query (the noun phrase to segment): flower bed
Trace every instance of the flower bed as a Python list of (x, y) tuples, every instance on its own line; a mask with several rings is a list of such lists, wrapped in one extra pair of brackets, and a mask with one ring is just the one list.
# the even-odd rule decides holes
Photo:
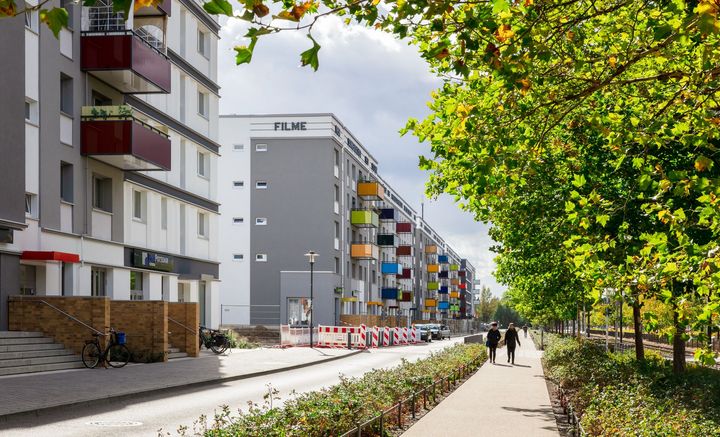
[(580, 341), (546, 334), (545, 362), (549, 377), (556, 382), (565, 393), (580, 418), (580, 423), (584, 431), (590, 436), (613, 436), (622, 435), (645, 436), (720, 436), (720, 371), (690, 365), (685, 375), (673, 376), (671, 364), (656, 353), (646, 351), (646, 363), (638, 363), (632, 354), (606, 353), (602, 346), (590, 341)]
[[(481, 345), (457, 345), (413, 363), (405, 361), (399, 366), (389, 369), (373, 370), (358, 378), (343, 378), (339, 384), (326, 389), (300, 394), (284, 403), (282, 407), (273, 407), (270, 401), (263, 406), (253, 405), (246, 411), (232, 416), (227, 408), (216, 417), (211, 428), (205, 430), (205, 435), (214, 437), (241, 436), (287, 437), (292, 436), (339, 436), (376, 417), (380, 414), (440, 379), (454, 374), (460, 369), (475, 371), (487, 358), (485, 348)], [(363, 436), (373, 435), (373, 430), (363, 430)], [(418, 402), (416, 408), (422, 408), (422, 402)], [(406, 407), (407, 414), (412, 412)]]

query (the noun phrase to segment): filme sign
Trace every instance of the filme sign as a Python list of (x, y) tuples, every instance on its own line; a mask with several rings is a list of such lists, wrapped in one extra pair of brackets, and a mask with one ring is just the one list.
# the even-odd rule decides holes
[(301, 122), (274, 122), (274, 130), (277, 131), (307, 131), (307, 122), (303, 121)]
[(157, 253), (138, 250), (133, 250), (133, 265), (136, 267), (140, 267), (168, 272), (173, 270), (173, 260), (170, 256)]

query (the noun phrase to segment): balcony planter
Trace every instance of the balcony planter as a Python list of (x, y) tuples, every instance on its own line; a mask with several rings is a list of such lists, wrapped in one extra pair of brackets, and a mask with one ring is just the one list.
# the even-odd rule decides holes
[(381, 266), (381, 273), (385, 275), (394, 275), (401, 274), (403, 270), (403, 268), (402, 264), (397, 263), (383, 262)]
[(379, 218), (377, 213), (371, 210), (351, 210), (351, 224), (357, 227), (378, 227), (379, 223)]

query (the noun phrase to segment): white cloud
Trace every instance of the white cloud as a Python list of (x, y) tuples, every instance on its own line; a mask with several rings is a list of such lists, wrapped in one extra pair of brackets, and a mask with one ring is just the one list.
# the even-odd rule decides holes
[(246, 23), (232, 18), (223, 26), (219, 48), (219, 72), (221, 91), (221, 114), (331, 112), (337, 115), (379, 162), (379, 173), (418, 211), (424, 198), (426, 219), (462, 256), (466, 256), (478, 270), (478, 278), (500, 295), (503, 288), (497, 285), (491, 275), (493, 264), (487, 227), (474, 221), (471, 214), (460, 211), (446, 195), (433, 202), (423, 197), (426, 174), (418, 168), (418, 155), (429, 153), (429, 147), (410, 136), (400, 137), (398, 132), (410, 117), (423, 118), (428, 112), (427, 104), (431, 92), (442, 83), (429, 72), (426, 63), (418, 54), (416, 48), (385, 33), (360, 26), (345, 26), (339, 17), (327, 17), (316, 24), (313, 34), (320, 46), (320, 67), (317, 73), (306, 67), (300, 67), (300, 53), (312, 45), (303, 32), (290, 32), (261, 37), (258, 43), (250, 65), (235, 66), (233, 46), (247, 44), (243, 36), (247, 30)]

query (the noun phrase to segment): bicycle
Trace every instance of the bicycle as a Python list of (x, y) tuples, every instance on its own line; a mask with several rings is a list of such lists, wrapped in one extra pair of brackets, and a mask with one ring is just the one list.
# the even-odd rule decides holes
[(204, 346), (216, 354), (222, 354), (230, 347), (230, 341), (226, 335), (219, 330), (215, 330), (200, 326), (199, 329), (199, 336), (200, 348)]
[[(86, 340), (85, 345), (82, 351), (82, 361), (86, 368), (95, 368), (100, 362), (109, 364), (112, 368), (119, 368), (123, 367), (129, 362), (131, 354), (125, 343), (125, 334), (109, 327), (105, 327), (110, 329), (110, 334), (98, 333), (93, 333), (94, 340)], [(103, 351), (98, 338), (102, 336), (109, 336), (109, 340), (107, 346)]]

